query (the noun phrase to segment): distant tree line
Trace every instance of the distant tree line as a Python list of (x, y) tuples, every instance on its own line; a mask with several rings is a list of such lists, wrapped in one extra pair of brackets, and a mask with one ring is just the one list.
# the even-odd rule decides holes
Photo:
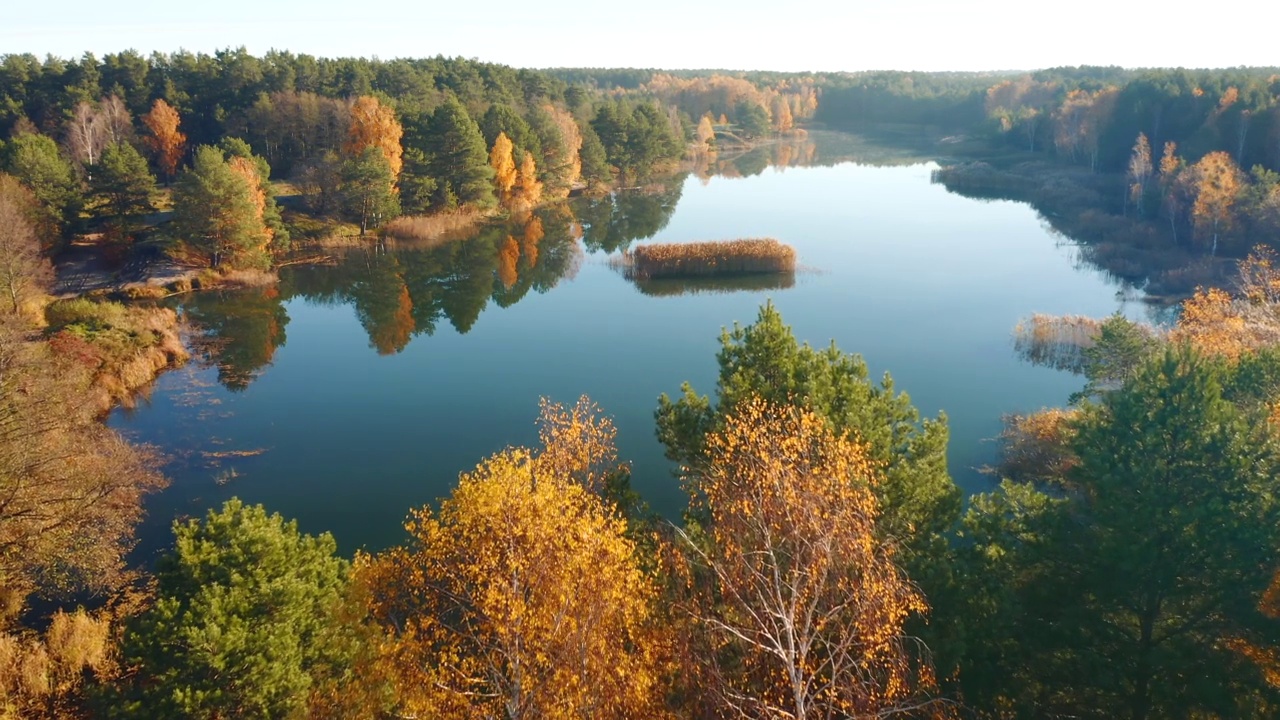
[[(305, 197), (299, 211), (354, 222), (363, 234), (400, 214), (430, 214), (462, 207), (523, 212), (543, 201), (561, 199), (575, 189), (606, 186), (620, 176), (641, 177), (670, 166), (685, 153), (694, 131), (652, 97), (607, 98), (539, 72), (459, 59), (394, 60), (328, 59), (272, 51), (259, 59), (241, 50), (204, 54), (141, 55), (129, 52), (72, 60), (6, 54), (0, 61), (0, 165), (36, 196), (42, 209), (38, 234), (49, 252), (77, 233), (102, 230), (122, 247), (154, 234), (171, 239), (212, 266), (264, 267), (289, 246), (291, 230), (275, 200), (273, 181), (292, 181)], [(173, 224), (152, 216), (171, 201)]]

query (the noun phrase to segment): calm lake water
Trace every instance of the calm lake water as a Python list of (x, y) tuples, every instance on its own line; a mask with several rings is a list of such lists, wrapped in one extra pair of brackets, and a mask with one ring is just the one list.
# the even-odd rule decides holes
[[(704, 394), (714, 390), (719, 332), (726, 324), (751, 322), (769, 297), (801, 340), (863, 354), (876, 376), (887, 371), (926, 415), (945, 411), (951, 421), (950, 471), (969, 492), (990, 487), (976, 468), (992, 460), (1002, 414), (1062, 404), (1083, 382), (1074, 375), (1021, 362), (1012, 349), (1011, 328), (1031, 312), (1145, 316), (1144, 305), (1105, 274), (1081, 263), (1071, 242), (1046, 230), (1032, 208), (1015, 202), (967, 200), (929, 182), (933, 163), (832, 134), (814, 134), (812, 141), (760, 150), (658, 188), (581, 201), (541, 213), (529, 223), (486, 229), (474, 237), (429, 250), (402, 247), (348, 253), (336, 266), (288, 268), (278, 289), (191, 296), (184, 310), (222, 339), (218, 366), (196, 364), (163, 376), (140, 408), (113, 413), (110, 425), (171, 455), (172, 488), (150, 500), (144, 546), (163, 546), (173, 518), (200, 514), (234, 495), (297, 519), (305, 532), (332, 531), (344, 552), (398, 543), (406, 511), (447, 495), (460, 472), (507, 445), (533, 444), (539, 396), (569, 403), (585, 393), (615, 418), (622, 457), (633, 462), (633, 484), (657, 511), (675, 519), (685, 501), (654, 436), (652, 416), (659, 393), (675, 394), (686, 379)], [(793, 279), (707, 287), (672, 284), (636, 286), (609, 264), (610, 254), (641, 240), (676, 242), (771, 235), (796, 247), (803, 269)]]

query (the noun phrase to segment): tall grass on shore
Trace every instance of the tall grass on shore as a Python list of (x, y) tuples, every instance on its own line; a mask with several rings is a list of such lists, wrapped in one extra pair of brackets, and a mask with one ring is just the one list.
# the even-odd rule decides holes
[(794, 273), (796, 266), (796, 255), (794, 249), (772, 238), (690, 243), (662, 243), (637, 246), (633, 251), (624, 254), (618, 264), (629, 277), (637, 279), (717, 277), (740, 275)]
[(50, 347), (59, 354), (84, 366), (93, 376), (90, 401), (103, 413), (116, 403), (132, 408), (138, 392), (145, 390), (163, 370), (183, 364), (190, 357), (180, 337), (182, 322), (172, 309), (124, 305), (114, 302), (97, 302), (82, 298), (52, 302), (45, 310)]
[(488, 219), (491, 215), (483, 211), (467, 208), (425, 216), (401, 216), (386, 224), (385, 232), (388, 237), (402, 241), (430, 242), (445, 239), (454, 234), (469, 230)]

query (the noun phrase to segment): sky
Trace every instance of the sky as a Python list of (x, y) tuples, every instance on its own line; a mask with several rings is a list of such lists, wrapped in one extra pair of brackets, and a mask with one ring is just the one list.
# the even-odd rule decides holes
[(929, 70), (1016, 70), (1068, 65), (1118, 65), (1126, 67), (1212, 67), (1280, 65), (1274, 31), (1280, 23), (1280, 5), (1254, 0), (1217, 0), (1194, 14), (1177, 2), (1158, 3), (1127, 0), (1070, 0), (1053, 4), (1010, 0), (865, 0), (804, 2), (696, 0), (522, 0), (219, 0), (199, 3), (180, 0), (62, 0), (55, 6), (20, 0), (7, 0), (0, 27), (0, 53), (50, 54), (66, 58), (125, 50), (210, 52), (243, 46), (256, 56), (273, 49), (323, 56), (408, 57), (459, 56), (523, 67), (616, 67), (756, 69), (790, 71)]

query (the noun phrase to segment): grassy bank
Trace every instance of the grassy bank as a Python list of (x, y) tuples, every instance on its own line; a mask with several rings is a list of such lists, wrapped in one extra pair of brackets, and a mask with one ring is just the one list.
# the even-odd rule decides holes
[(641, 245), (623, 256), (620, 264), (630, 277), (639, 279), (720, 277), (740, 275), (794, 273), (796, 266), (796, 255), (794, 249), (772, 238), (690, 243), (666, 243)]
[(105, 412), (118, 403), (131, 407), (137, 397), (163, 370), (184, 364), (189, 356), (180, 337), (181, 322), (175, 311), (165, 308), (128, 306), (115, 302), (78, 298), (53, 302), (45, 308), (46, 334), (51, 351), (86, 369), (91, 379), (87, 391), (98, 412)]

